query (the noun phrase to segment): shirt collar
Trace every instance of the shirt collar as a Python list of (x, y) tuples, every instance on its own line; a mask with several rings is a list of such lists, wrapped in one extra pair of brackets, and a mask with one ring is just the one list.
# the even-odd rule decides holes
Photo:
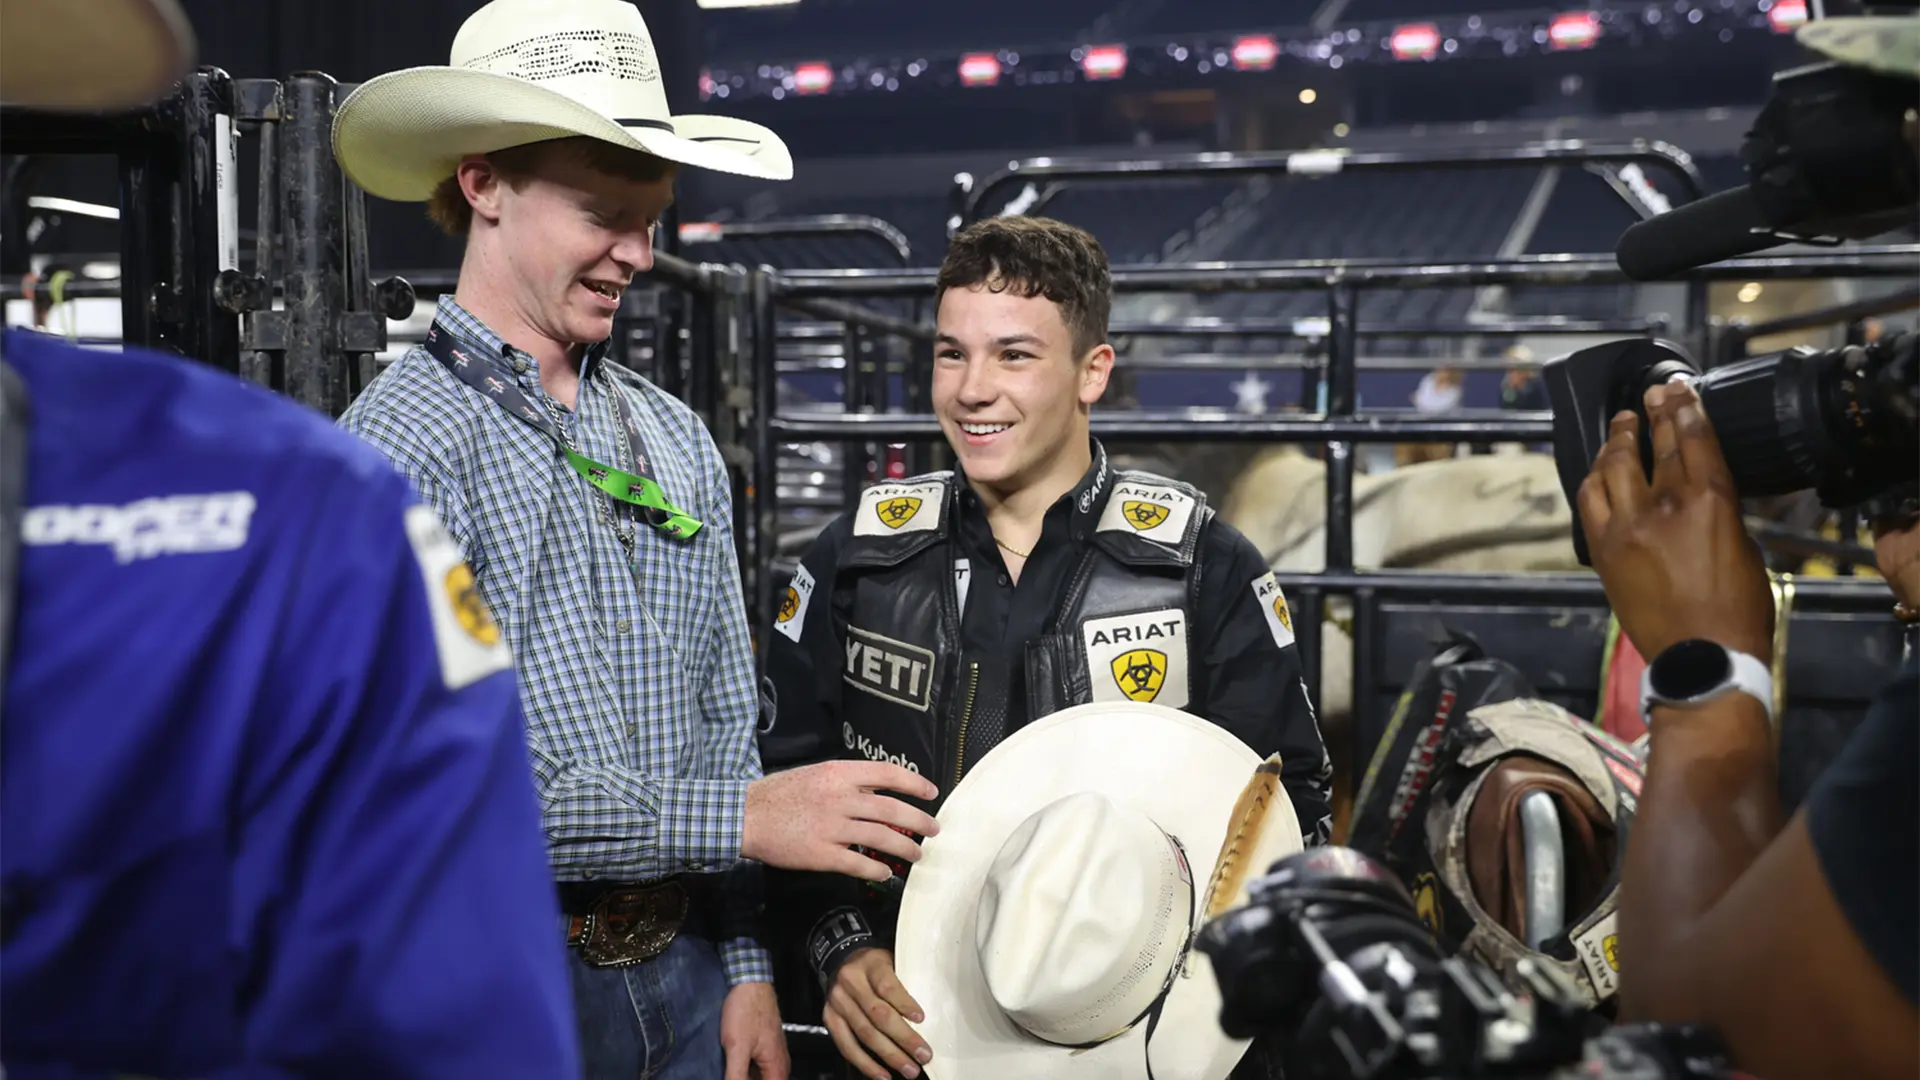
[[(1091, 525), (1103, 511), (1112, 487), (1113, 470), (1099, 439), (1090, 439), (1092, 462), (1074, 489), (1062, 496), (1047, 511), (1043, 520), (1043, 535), (1051, 531), (1056, 521), (1066, 526), (1066, 533), (1077, 544), (1084, 541), (1091, 533)], [(985, 528), (985, 516), (978, 497), (967, 483), (964, 471), (956, 465), (954, 472), (959, 483), (961, 503), (967, 519), (976, 519)]]
[[(508, 374), (516, 376), (532, 374), (537, 382), (538, 362), (532, 355), (509, 344), (489, 327), (456, 301), (452, 293), (441, 295), (437, 303), (435, 321), (445, 327), (465, 344), (479, 352), (487, 361)], [(581, 378), (584, 383), (595, 375), (610, 348), (611, 338), (588, 346), (582, 361)]]

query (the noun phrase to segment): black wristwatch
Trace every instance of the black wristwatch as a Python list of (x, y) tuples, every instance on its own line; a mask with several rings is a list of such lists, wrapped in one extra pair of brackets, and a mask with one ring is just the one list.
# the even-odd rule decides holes
[(1657, 705), (1684, 708), (1697, 706), (1731, 692), (1745, 692), (1761, 703), (1771, 724), (1774, 720), (1772, 674), (1764, 661), (1707, 639), (1689, 639), (1670, 646), (1653, 658), (1644, 671), (1641, 682), (1641, 702), (1643, 721), (1651, 728), (1651, 709)]

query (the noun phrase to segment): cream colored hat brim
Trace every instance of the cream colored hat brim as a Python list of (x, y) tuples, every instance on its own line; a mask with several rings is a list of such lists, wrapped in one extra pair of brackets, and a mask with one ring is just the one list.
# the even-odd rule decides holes
[(423, 66), (382, 75), (359, 86), (338, 108), (333, 129), (333, 150), (345, 173), (371, 195), (395, 201), (425, 201), (465, 157), (556, 138), (586, 136), (651, 154), (687, 166), (771, 180), (788, 180), (794, 172), (790, 152), (780, 137), (761, 125), (726, 117), (695, 115), (672, 116), (673, 132), (647, 127), (625, 127), (565, 95), (513, 76), (465, 68)]
[(189, 22), (174, 0), (0, 0), (0, 104), (44, 110), (106, 112), (132, 109), (164, 97), (193, 67), (196, 47)]
[(1818, 19), (1804, 24), (1796, 33), (1796, 38), (1803, 46), (1842, 63), (1889, 75), (1920, 78), (1920, 15), (1894, 16), (1847, 16)]
[[(934, 1080), (1126, 1080), (1145, 1077), (1145, 1024), (1093, 1049), (1077, 1052), (1045, 1043), (1021, 1031), (1001, 1012), (988, 991), (976, 953), (975, 918), (981, 884), (1002, 843), (1025, 818), (1064, 795), (1090, 790), (1139, 809), (1180, 840), (1192, 866), (1195, 908), (1202, 904), (1236, 801), (1262, 759), (1242, 742), (1212, 723), (1167, 707), (1125, 703), (1080, 705), (1030, 723), (990, 751), (949, 794), (938, 816), (941, 832), (923, 843), (923, 856), (908, 876), (897, 925), (895, 963), (899, 980), (924, 1010), (926, 1020), (914, 1026), (933, 1051), (924, 1073)], [(1151, 1044), (1155, 1080), (1223, 1080), (1245, 1053), (1248, 1042), (1228, 1039), (1218, 1025), (1222, 997), (1206, 956), (1194, 949), (1166, 1004)], [(1254, 857), (1256, 876), (1274, 860), (1302, 849), (1301, 831), (1290, 801), (1282, 792), (1270, 813)]]

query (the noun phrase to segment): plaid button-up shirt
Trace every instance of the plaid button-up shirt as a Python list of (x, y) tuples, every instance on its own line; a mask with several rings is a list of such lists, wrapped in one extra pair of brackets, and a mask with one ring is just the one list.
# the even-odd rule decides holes
[(632, 564), (599, 504), (605, 497), (574, 471), (553, 439), (460, 381), (423, 347), (415, 347), (371, 384), (342, 417), (342, 426), (377, 445), (409, 477), (458, 541), (513, 650), (519, 667), (533, 764), (554, 871), (561, 881), (646, 881), (680, 873), (722, 874), (718, 942), (730, 983), (772, 980), (770, 961), (755, 932), (760, 899), (754, 865), (739, 861), (746, 785), (762, 774), (755, 738), (759, 703), (734, 541), (730, 481), (716, 446), (692, 409), (592, 349), (583, 362), (575, 410), (567, 410), (541, 389), (536, 365), (445, 295), (436, 317), (461, 346), (515, 385), (596, 461), (633, 472), (632, 455), (612, 394), (624, 394), (641, 432), (653, 475), (674, 503), (706, 525), (691, 541), (670, 540), (618, 505), (613, 512), (636, 539)]

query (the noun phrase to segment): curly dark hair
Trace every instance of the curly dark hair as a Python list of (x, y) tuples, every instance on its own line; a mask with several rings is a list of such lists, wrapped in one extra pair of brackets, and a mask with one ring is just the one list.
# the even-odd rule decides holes
[(986, 219), (972, 224), (953, 237), (937, 276), (936, 299), (952, 288), (969, 288), (983, 284), (995, 293), (1011, 290), (1024, 297), (1042, 296), (1060, 306), (1062, 319), (1073, 335), (1075, 358), (1081, 358), (1106, 340), (1113, 295), (1107, 255), (1098, 241), (1085, 230), (1048, 218), (1007, 216)]

